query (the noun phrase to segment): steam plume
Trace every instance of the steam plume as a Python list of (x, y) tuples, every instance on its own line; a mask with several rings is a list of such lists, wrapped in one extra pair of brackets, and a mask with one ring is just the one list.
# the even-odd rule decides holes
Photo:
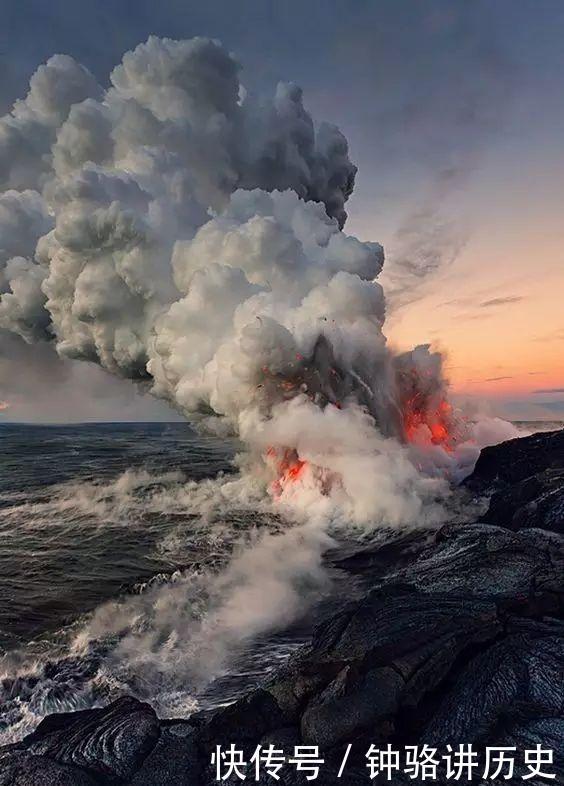
[[(29, 93), (0, 124), (0, 327), (65, 358), (85, 360), (146, 387), (204, 426), (234, 430), (247, 445), (237, 478), (185, 484), (153, 503), (204, 517), (234, 509), (262, 510), (285, 526), (242, 545), (222, 571), (197, 579), (193, 574), (97, 609), (73, 641), (72, 654), (83, 654), (103, 642), (104, 661), (127, 682), (144, 676), (151, 699), (167, 684), (175, 698), (180, 684), (197, 688), (217, 674), (242, 642), (294, 619), (324, 586), (323, 554), (343, 527), (368, 533), (381, 526), (428, 525), (444, 521), (448, 482), (468, 471), (485, 441), (495, 442), (499, 428), (474, 430), (460, 420), (448, 401), (441, 357), (425, 345), (398, 356), (389, 350), (383, 331), (386, 307), (378, 277), (384, 263), (383, 247), (345, 234), (345, 204), (353, 188), (356, 169), (349, 159), (346, 139), (333, 125), (314, 125), (296, 85), (279, 85), (271, 99), (251, 96), (239, 81), (239, 66), (218, 42), (205, 39), (177, 41), (152, 37), (122, 58), (104, 91), (88, 71), (67, 56), (55, 55), (32, 76)], [(64, 488), (47, 511), (48, 517), (84, 504), (91, 514), (106, 511), (113, 493), (119, 518), (132, 502), (131, 486), (145, 482), (127, 475), (108, 487)]]
[[(250, 445), (252, 459), (277, 478), (277, 494), (285, 496), (288, 477), (335, 493), (356, 520), (385, 515), (398, 522), (418, 516), (420, 501), (432, 494), (400, 444), (390, 445), (389, 436), (454, 450), (453, 415), (445, 404), (440, 358), (424, 347), (397, 359), (390, 354), (382, 331), (386, 303), (377, 279), (385, 259), (379, 243), (362, 242), (344, 232), (346, 201), (353, 189), (356, 168), (349, 160), (346, 140), (337, 128), (326, 124), (314, 126), (297, 85), (280, 84), (271, 98), (250, 96), (239, 80), (239, 65), (217, 41), (199, 38), (184, 42), (151, 37), (124, 58), (110, 75), (110, 87), (104, 91), (86, 69), (67, 56), (55, 55), (32, 76), (28, 93), (0, 123), (0, 176), (5, 190), (0, 196), (0, 326), (20, 335), (26, 342), (49, 341), (61, 356), (94, 362), (113, 373), (142, 383), (192, 418), (208, 421), (218, 417)], [(359, 492), (358, 475), (380, 479), (402, 501), (396, 508), (381, 502), (387, 495)]]

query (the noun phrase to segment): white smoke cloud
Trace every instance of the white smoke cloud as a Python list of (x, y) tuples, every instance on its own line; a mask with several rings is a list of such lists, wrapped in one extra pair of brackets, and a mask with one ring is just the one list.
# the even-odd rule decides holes
[(38, 242), (52, 227), (52, 219), (40, 194), (32, 190), (17, 191), (9, 189), (0, 194), (0, 325), (7, 325), (30, 342), (45, 337), (45, 331), (50, 322), (50, 317), (43, 307), (44, 299), (41, 286), (47, 272), (31, 261)]
[(50, 230), (52, 226), (52, 220), (39, 193), (32, 190), (17, 191), (9, 189), (0, 194), (0, 277), (5, 265), (12, 256), (19, 256), (30, 257), (34, 254), (38, 239)]
[(346, 201), (352, 191), (356, 169), (349, 159), (346, 140), (334, 126), (314, 125), (296, 85), (279, 85), (272, 99), (249, 95), (239, 80), (239, 65), (218, 42), (201, 38), (181, 42), (152, 37), (122, 58), (104, 92), (83, 67), (67, 56), (54, 56), (32, 76), (29, 93), (0, 123), (0, 177), (6, 190), (0, 195), (0, 327), (67, 358), (91, 361), (116, 375), (138, 381), (192, 419), (237, 432), (246, 446), (238, 478), (192, 483), (173, 481), (176, 488), (138, 500), (136, 490), (152, 479), (127, 475), (112, 485), (63, 488), (54, 509), (119, 520), (130, 510), (176, 511), (208, 524), (232, 509), (260, 512), (279, 525), (243, 540), (218, 572), (184, 575), (140, 595), (100, 607), (73, 640), (75, 653), (109, 640), (109, 670), (147, 680), (150, 695), (163, 694), (161, 680), (175, 693), (180, 685), (200, 686), (221, 672), (229, 658), (246, 640), (294, 620), (324, 587), (323, 554), (345, 530), (371, 538), (379, 528), (435, 525), (444, 521), (451, 491), (445, 477), (456, 481), (471, 468), (482, 445), (500, 433), (499, 423), (473, 428), (448, 404), (441, 357), (425, 345), (398, 357), (388, 348), (383, 329), (387, 305), (378, 278), (385, 258), (379, 243), (362, 242), (344, 232)]
[[(239, 413), (254, 402), (259, 407), (264, 397), (260, 385), (267, 367), (270, 373), (285, 374), (296, 366), (296, 357), (309, 355), (322, 330), (333, 334), (335, 348), (339, 333), (371, 330), (378, 348), (382, 341), (381, 331), (384, 309), (382, 290), (373, 280), (383, 265), (380, 245), (360, 242), (342, 233), (320, 204), (303, 202), (292, 192), (238, 191), (233, 195), (226, 211), (203, 226), (191, 241), (177, 242), (172, 259), (176, 286), (187, 294), (157, 318), (148, 367), (158, 392), (168, 396), (189, 411), (208, 404), (216, 412), (233, 418), (236, 424)], [(362, 345), (347, 338), (341, 341), (342, 355), (358, 352)]]
[(92, 75), (72, 58), (65, 55), (54, 55), (45, 64), (40, 66), (31, 78), (29, 91), (25, 99), (16, 101), (11, 112), (0, 120), (0, 184), (3, 189), (40, 189), (41, 185), (51, 168), (51, 150), (57, 130), (67, 117), (71, 106), (91, 97), (99, 97), (101, 89)]
[[(103, 91), (86, 69), (67, 56), (55, 55), (31, 79), (29, 92), (0, 123), (0, 166), (7, 189), (0, 197), (0, 325), (29, 341), (49, 340), (61, 357), (91, 361), (117, 375), (139, 381), (191, 418), (220, 417), (249, 444), (254, 472), (275, 478), (308, 465), (296, 489), (308, 476), (343, 518), (399, 524), (422, 519), (438, 490), (413, 466), (427, 463), (412, 453), (425, 450), (442, 472), (455, 461), (472, 433), (458, 427), (456, 415), (447, 403), (440, 356), (423, 347), (396, 358), (387, 346), (383, 331), (386, 306), (378, 278), (385, 258), (380, 244), (362, 242), (344, 232), (345, 203), (352, 190), (356, 169), (349, 159), (346, 140), (335, 127), (313, 124), (298, 86), (281, 83), (271, 99), (249, 95), (239, 78), (239, 65), (219, 42), (203, 38), (181, 41), (151, 37), (123, 57), (110, 76), (110, 87)], [(292, 496), (284, 483), (281, 497)], [(414, 443), (410, 453), (400, 442)]]
[(0, 315), (0, 325), (30, 339), (53, 337), (60, 355), (96, 361), (109, 370), (132, 378), (144, 378), (157, 315), (178, 298), (171, 262), (176, 244), (189, 240), (210, 219), (209, 210), (222, 212), (235, 188), (293, 189), (301, 198), (323, 201), (328, 212), (344, 224), (344, 202), (351, 193), (356, 169), (348, 159), (346, 142), (338, 130), (324, 125), (316, 131), (297, 87), (280, 84), (273, 99), (261, 100), (247, 94), (238, 79), (239, 65), (218, 42), (198, 38), (188, 41), (151, 38), (126, 56), (110, 75), (111, 87), (104, 93), (87, 71), (68, 56), (54, 56), (32, 76), (28, 95), (0, 123), (0, 165), (5, 186), (33, 188), (37, 191), (5, 191), (0, 215), (4, 238), (2, 271), (12, 255), (25, 258), (1, 274), (5, 296)]
[(12, 330), (30, 343), (44, 338), (50, 323), (50, 317), (44, 306), (44, 299), (41, 287), (45, 277), (45, 270), (24, 257), (14, 257), (6, 264), (4, 275), (8, 289), (0, 301), (0, 322), (11, 326)]

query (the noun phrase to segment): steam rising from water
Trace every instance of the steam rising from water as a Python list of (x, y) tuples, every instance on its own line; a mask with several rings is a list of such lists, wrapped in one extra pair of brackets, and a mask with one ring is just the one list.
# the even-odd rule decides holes
[[(428, 424), (430, 445), (447, 427), (440, 410), (446, 395), (439, 356), (422, 347), (394, 359), (382, 331), (386, 302), (377, 280), (385, 258), (379, 243), (362, 242), (344, 232), (345, 203), (353, 189), (356, 168), (349, 160), (346, 140), (335, 126), (313, 124), (297, 85), (279, 84), (272, 98), (251, 96), (239, 79), (240, 66), (218, 41), (199, 38), (184, 42), (151, 37), (123, 57), (110, 76), (110, 87), (105, 91), (85, 68), (66, 55), (55, 55), (31, 77), (29, 93), (0, 122), (0, 233), (0, 325), (29, 341), (51, 341), (60, 355), (98, 363), (109, 371), (143, 384), (194, 419), (220, 419), (249, 445), (257, 466), (261, 452), (287, 450), (317, 467), (305, 474), (316, 477), (352, 520), (378, 519), (383, 511), (395, 523), (414, 521), (428, 496), (429, 483), (415, 474), (404, 450), (381, 437), (406, 437), (406, 392), (416, 404), (419, 443)], [(370, 501), (370, 490), (357, 488), (359, 475), (367, 478), (372, 490), (381, 482), (385, 503)], [(456, 443), (467, 441), (469, 433), (460, 433)]]
[[(98, 363), (108, 371), (135, 380), (208, 428), (234, 430), (246, 445), (237, 480), (182, 484), (142, 501), (166, 511), (184, 509), (210, 523), (234, 508), (266, 514), (279, 524), (265, 534), (244, 538), (222, 570), (177, 576), (176, 580), (97, 610), (72, 641), (71, 653), (83, 658), (96, 642), (107, 642), (105, 668), (126, 684), (134, 673), (139, 693), (173, 696), (179, 684), (197, 687), (225, 668), (226, 656), (249, 638), (292, 621), (324, 587), (323, 552), (345, 532), (362, 538), (381, 527), (428, 526), (445, 521), (451, 481), (470, 470), (480, 446), (474, 426), (464, 423), (448, 403), (440, 356), (423, 346), (396, 358), (388, 348), (383, 331), (386, 301), (377, 280), (385, 258), (380, 244), (360, 241), (344, 232), (345, 206), (356, 175), (343, 135), (333, 125), (314, 125), (296, 85), (279, 85), (271, 99), (251, 96), (239, 80), (239, 66), (218, 42), (207, 40), (175, 41), (152, 37), (122, 58), (104, 91), (89, 72), (69, 57), (56, 54), (32, 76), (29, 92), (0, 123), (0, 326), (31, 342), (52, 342), (61, 356)], [(106, 507), (109, 499), (92, 488), (64, 490), (58, 505)], [(115, 483), (113, 504), (133, 505), (139, 477), (126, 476)]]
[[(4, 743), (18, 739), (31, 730), (45, 714), (97, 706), (127, 691), (153, 703), (162, 716), (187, 716), (202, 703), (204, 707), (233, 695), (228, 688), (213, 688), (214, 681), (231, 672), (244, 657), (245, 671), (256, 669), (257, 679), (299, 643), (299, 638), (286, 646), (276, 640), (258, 648), (255, 638), (275, 633), (302, 616), (332, 588), (333, 572), (323, 555), (343, 538), (346, 542), (386, 539), (390, 521), (399, 525), (404, 519), (429, 526), (460, 517), (456, 497), (450, 498), (445, 480), (428, 478), (418, 472), (399, 443), (391, 440), (396, 450), (378, 453), (370, 440), (349, 468), (343, 467), (343, 454), (337, 454), (329, 471), (343, 474), (326, 495), (319, 492), (319, 480), (311, 467), (278, 498), (267, 493), (261, 474), (243, 471), (240, 475), (192, 482), (177, 472), (159, 473), (129, 470), (112, 481), (73, 481), (45, 490), (32, 502), (23, 491), (4, 498), (3, 516), (16, 533), (25, 521), (25, 536), (49, 536), (53, 522), (64, 523), (79, 538), (91, 536), (92, 528), (129, 528), (142, 534), (150, 516), (152, 528), (171, 520), (178, 522), (157, 544), (157, 550), (184, 567), (169, 575), (158, 575), (132, 593), (102, 605), (51, 637), (6, 654), (0, 662), (0, 703), (4, 728), (0, 737)], [(345, 440), (345, 449), (353, 450), (355, 436), (342, 429), (333, 408), (315, 409), (317, 446), (322, 453), (333, 439)], [(363, 424), (372, 440), (380, 439), (368, 421)], [(301, 409), (303, 402), (295, 399), (288, 407)], [(348, 577), (346, 594), (353, 590)], [(368, 436), (361, 428), (356, 437)], [(293, 424), (302, 422), (292, 413)], [(369, 471), (371, 483), (362, 478)]]

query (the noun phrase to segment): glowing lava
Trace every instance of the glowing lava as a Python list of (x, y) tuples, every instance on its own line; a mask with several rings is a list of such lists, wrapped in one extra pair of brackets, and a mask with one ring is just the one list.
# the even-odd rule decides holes
[(294, 449), (277, 449), (273, 447), (269, 447), (266, 453), (267, 463), (272, 466), (276, 474), (276, 478), (271, 485), (271, 490), (275, 497), (279, 497), (286, 488), (291, 484), (295, 483), (303, 474), (309, 462), (300, 459), (297, 453)]
[(405, 402), (403, 410), (403, 428), (406, 441), (413, 443), (438, 445), (449, 452), (453, 451), (459, 438), (457, 426), (453, 413), (452, 407), (446, 399), (441, 398), (437, 404), (429, 406), (430, 402), (426, 401), (424, 396), (417, 394)]

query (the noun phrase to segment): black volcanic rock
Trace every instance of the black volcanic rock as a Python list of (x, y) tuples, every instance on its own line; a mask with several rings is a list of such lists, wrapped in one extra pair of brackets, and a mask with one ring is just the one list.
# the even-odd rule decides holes
[(554, 751), (554, 765), (550, 771), (557, 773), (555, 782), (564, 782), (564, 624), (523, 624), (517, 620), (509, 624), (507, 636), (477, 656), (470, 662), (451, 692), (447, 695), (420, 738), (430, 745), (441, 745), (445, 739), (452, 744), (472, 744), (479, 749), (488, 746), (513, 745), (520, 751), (535, 748), (538, 743)]
[(299, 677), (301, 670), (312, 671), (318, 662), (326, 667), (329, 662), (340, 668), (335, 678), (322, 690), (309, 699), (302, 713), (300, 725), (302, 736), (306, 742), (328, 748), (367, 732), (382, 740), (399, 731), (396, 723), (403, 710), (416, 708), (428, 693), (434, 690), (447, 675), (454, 662), (465, 649), (494, 638), (501, 629), (494, 604), (439, 594), (424, 595), (407, 587), (393, 586), (372, 593), (354, 609), (342, 630), (336, 631), (331, 627), (320, 630), (313, 643), (314, 655), (300, 664)]
[(460, 594), (466, 597), (489, 598), (509, 606), (537, 602), (544, 598), (547, 610), (556, 612), (562, 601), (562, 578), (564, 567), (562, 539), (553, 533), (537, 529), (513, 533), (502, 528), (484, 524), (448, 526), (438, 532), (434, 543), (424, 549), (410, 565), (397, 572), (388, 575), (388, 580), (408, 581), (423, 592), (441, 591)]
[[(468, 743), (494, 743), (502, 735), (508, 734), (523, 722), (561, 717), (564, 698), (564, 625), (537, 624), (521, 627), (517, 621), (508, 625), (508, 635), (472, 659), (452, 690), (441, 704), (423, 733), (423, 737), (431, 744), (439, 745), (447, 738), (451, 744)], [(564, 753), (564, 738), (558, 745)]]
[(277, 703), (267, 691), (260, 688), (245, 696), (236, 703), (226, 707), (207, 720), (202, 734), (202, 738), (216, 741), (221, 744), (238, 743), (244, 743), (258, 739), (267, 733), (283, 725), (284, 716)]
[[(564, 464), (564, 432), (515, 440), (484, 451), (467, 486), (477, 494), (492, 494), (486, 522), (445, 527), (437, 532), (400, 536), (395, 544), (372, 545), (342, 556), (338, 567), (361, 575), (373, 588), (317, 627), (311, 641), (266, 683), (229, 706), (185, 721), (159, 721), (149, 706), (132, 699), (123, 699), (103, 709), (48, 717), (23, 743), (0, 750), (0, 786), (94, 786), (99, 783), (129, 786), (209, 786), (217, 782), (210, 758), (217, 745), (237, 744), (248, 760), (258, 745), (271, 745), (292, 754), (294, 745), (318, 745), (325, 760), (317, 783), (356, 786), (369, 783), (365, 755), (370, 744), (432, 745), (444, 751), (446, 745), (473, 744), (479, 752), (487, 746), (515, 745), (520, 753), (539, 744), (554, 751), (556, 783), (564, 782), (564, 703), (563, 540), (560, 534)], [(288, 765), (279, 773), (281, 786), (304, 786), (311, 781)], [(336, 777), (347, 744), (353, 747), (344, 776)], [(399, 773), (388, 782), (396, 785), (417, 782)], [(258, 782), (264, 785), (276, 782), (265, 774)], [(534, 778), (527, 781), (534, 786), (549, 782)], [(223, 782), (231, 785), (242, 782), (232, 777)], [(525, 773), (517, 767), (515, 783)], [(480, 771), (471, 782), (482, 783)], [(246, 780), (256, 782), (250, 770)]]
[(481, 519), (485, 522), (495, 524), (517, 530), (534, 527), (550, 530), (564, 534), (564, 468), (546, 470), (523, 480), (509, 485), (493, 493), (487, 512)]
[(160, 732), (160, 724), (153, 709), (131, 697), (123, 697), (104, 708), (52, 715), (44, 719), (33, 733), (14, 748), (19, 752), (23, 751), (31, 756), (21, 760), (21, 766), (29, 767), (35, 757), (44, 757), (58, 764), (76, 767), (92, 776), (108, 783), (125, 781), (131, 778), (157, 743)]
[(534, 475), (550, 470), (564, 470), (564, 429), (552, 432), (538, 433), (531, 436), (514, 439), (482, 450), (472, 474), (465, 482), (468, 487), (476, 491), (482, 492), (493, 488), (497, 489), (520, 482)]
[[(382, 580), (380, 586), (317, 628), (310, 646), (291, 661), (265, 688), (219, 712), (213, 722), (222, 727), (222, 715), (227, 716), (229, 729), (249, 728), (249, 706), (262, 706), (258, 716), (271, 719), (257, 728), (255, 736), (238, 737), (249, 754), (264, 739), (281, 742), (289, 738), (321, 747), (328, 763), (323, 784), (368, 782), (362, 756), (371, 744), (433, 744), (444, 749), (446, 744), (502, 745), (509, 737), (522, 746), (533, 728), (545, 745), (552, 741), (562, 717), (563, 623), (549, 619), (561, 613), (563, 543), (557, 535), (536, 530), (514, 533), (487, 524), (445, 528), (436, 535), (436, 540), (415, 557), (413, 564)], [(345, 746), (349, 741), (358, 749), (346, 778), (336, 779), (335, 769)], [(293, 785), (292, 773), (280, 782)], [(275, 700), (275, 706), (265, 698), (265, 691)], [(396, 783), (411, 782), (398, 776)], [(279, 723), (281, 728), (264, 732)]]
[(474, 472), (466, 481), (466, 486), (479, 493), (492, 492), (488, 509), (482, 518), (483, 522), (518, 530), (534, 527), (564, 533), (564, 429), (510, 441), (483, 450), (478, 460)]
[(72, 766), (62, 765), (46, 757), (31, 755), (24, 752), (16, 752), (9, 756), (0, 754), (0, 786), (99, 786), (99, 781), (95, 780), (85, 771)]
[(203, 757), (198, 746), (198, 733), (196, 728), (187, 722), (162, 723), (159, 740), (141, 767), (129, 782), (130, 786), (199, 786), (205, 782)]

